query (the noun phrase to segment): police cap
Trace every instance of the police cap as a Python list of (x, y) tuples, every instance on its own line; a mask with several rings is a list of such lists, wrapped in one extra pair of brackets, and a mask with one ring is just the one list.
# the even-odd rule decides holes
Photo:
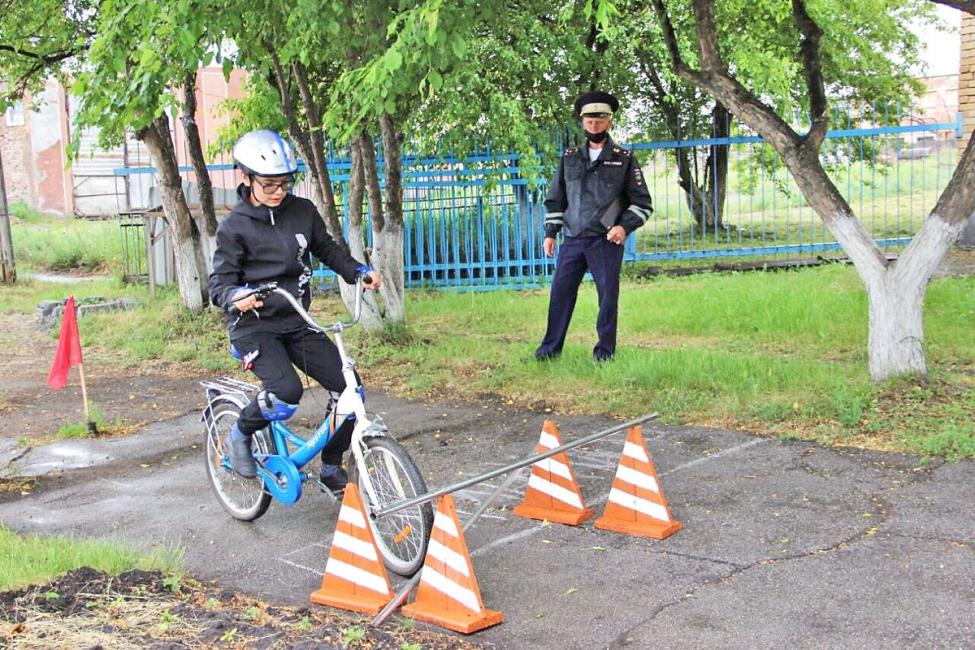
[(616, 97), (608, 93), (600, 91), (591, 91), (582, 94), (577, 98), (574, 105), (576, 114), (580, 116), (586, 116), (605, 117), (611, 115), (619, 108), (619, 102)]

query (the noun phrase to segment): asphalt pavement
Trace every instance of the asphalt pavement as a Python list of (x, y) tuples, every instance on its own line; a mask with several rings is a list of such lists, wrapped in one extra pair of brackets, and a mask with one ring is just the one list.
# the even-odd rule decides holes
[[(642, 429), (672, 511), (684, 528), (662, 542), (595, 529), (591, 520), (576, 527), (527, 520), (510, 514), (524, 494), (527, 469), (465, 535), (485, 606), (505, 613), (505, 622), (472, 636), (501, 648), (973, 648), (975, 638), (975, 463), (926, 463), (908, 456), (781, 441), (729, 430), (666, 426), (650, 421)], [(0, 523), (20, 532), (67, 533), (121, 540), (146, 548), (165, 545), (183, 548), (190, 573), (277, 602), (302, 606), (320, 585), (338, 510), (337, 504), (310, 488), (295, 506), (273, 505), (261, 519), (249, 524), (230, 520), (209, 490), (204, 467), (202, 430), (196, 412), (152, 425), (127, 438), (65, 441), (28, 450), (0, 443), (0, 477), (36, 477), (32, 490), (0, 492)], [(499, 403), (417, 403), (371, 392), (367, 407), (381, 414), (418, 463), (432, 489), (509, 464), (532, 453), (545, 418), (554, 420), (566, 442), (615, 425), (609, 418), (524, 412)], [(601, 514), (623, 448), (623, 432), (568, 453), (587, 503)], [(498, 478), (454, 493), (461, 519), (469, 515), (502, 479)], [(309, 417), (321, 400), (306, 399), (297, 417)]]

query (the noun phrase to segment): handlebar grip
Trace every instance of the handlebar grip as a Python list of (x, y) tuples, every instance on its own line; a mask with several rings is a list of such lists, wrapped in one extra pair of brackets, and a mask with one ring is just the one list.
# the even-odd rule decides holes
[(362, 279), (363, 284), (367, 285), (371, 285), (373, 282), (373, 278), (367, 273), (362, 273), (360, 276)]

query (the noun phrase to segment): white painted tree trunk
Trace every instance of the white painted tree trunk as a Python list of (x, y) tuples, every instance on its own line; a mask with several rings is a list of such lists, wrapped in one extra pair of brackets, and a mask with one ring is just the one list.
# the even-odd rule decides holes
[(197, 250), (192, 238), (173, 237), (173, 243), (177, 283), (183, 304), (194, 313), (199, 313), (204, 309), (203, 294), (200, 288), (203, 284), (198, 263)]
[(896, 281), (891, 271), (885, 271), (878, 280), (867, 283), (869, 318), (868, 354), (870, 378), (880, 381), (902, 375), (926, 376), (923, 323), (923, 303), (925, 288), (912, 281), (910, 287)]
[(405, 300), (404, 243), (403, 229), (401, 224), (387, 221), (381, 235), (375, 235), (374, 242), (373, 257), (377, 267), (382, 270), (383, 282), (380, 289), (386, 309), (385, 314), (386, 323), (401, 323), (405, 321)]
[(926, 376), (926, 364), (923, 319), (924, 296), (930, 280), (963, 226), (963, 222), (952, 224), (933, 212), (896, 262), (885, 265), (877, 254), (878, 250), (860, 222), (850, 215), (841, 215), (827, 223), (855, 265), (867, 291), (869, 315), (868, 362), (871, 379), (880, 381), (903, 375)]
[[(368, 332), (383, 328), (383, 315), (374, 292), (366, 292), (363, 302), (361, 316), (361, 323)], [(359, 231), (354, 228), (350, 228), (349, 241), (350, 253), (355, 259), (365, 262), (369, 262), (364, 239)], [(345, 304), (351, 307), (355, 298), (353, 287), (340, 280), (340, 288)]]

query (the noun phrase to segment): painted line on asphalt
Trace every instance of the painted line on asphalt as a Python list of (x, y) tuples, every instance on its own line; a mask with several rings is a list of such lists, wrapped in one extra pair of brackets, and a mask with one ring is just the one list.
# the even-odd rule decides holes
[(308, 567), (304, 565), (287, 560), (280, 557), (276, 559), (290, 566), (307, 571), (320, 577), (324, 575), (324, 572), (319, 570)]
[[(680, 465), (660, 474), (661, 477), (691, 468), (738, 452), (756, 445), (768, 442), (770, 439), (756, 439), (708, 456), (696, 459)], [(523, 538), (528, 537), (543, 531), (546, 527), (540, 523), (529, 528), (493, 541), (470, 552), (471, 557), (478, 556), (498, 547)], [(595, 501), (592, 505), (605, 502), (609, 494)]]

